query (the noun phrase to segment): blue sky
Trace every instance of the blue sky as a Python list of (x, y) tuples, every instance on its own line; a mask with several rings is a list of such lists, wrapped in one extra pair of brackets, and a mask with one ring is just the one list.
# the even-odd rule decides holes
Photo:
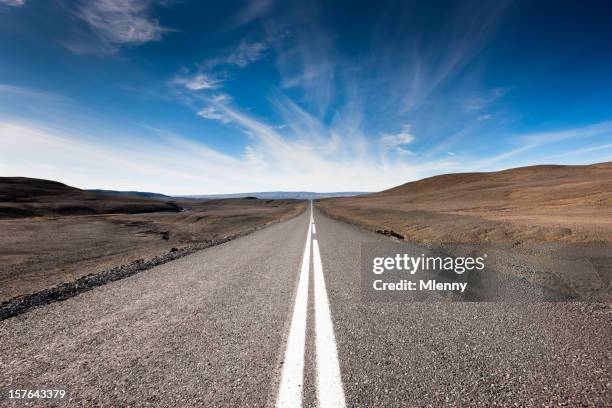
[(345, 191), (376, 191), (424, 177), (448, 172), (487, 171), (533, 164), (582, 164), (612, 160), (612, 4), (607, 1), (495, 1), (299, 2), (266, 0), (239, 2), (101, 0), (85, 1), (0, 0), (0, 175), (50, 178), (79, 187), (154, 191), (171, 194), (194, 194), (278, 190)]

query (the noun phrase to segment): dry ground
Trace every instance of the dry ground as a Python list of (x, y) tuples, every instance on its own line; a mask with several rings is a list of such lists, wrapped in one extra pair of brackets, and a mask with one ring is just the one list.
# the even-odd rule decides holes
[(317, 205), (328, 213), (341, 217), (345, 216), (366, 225), (389, 227), (411, 241), (430, 243), (468, 243), (473, 244), (494, 243), (511, 245), (528, 240), (582, 243), (601, 242), (612, 243), (612, 162), (587, 166), (535, 166), (490, 173), (472, 173), (443, 175), (410, 183), (378, 193), (365, 196), (322, 200)]
[(166, 253), (172, 249), (236, 234), (296, 215), (305, 209), (305, 202), (285, 200), (228, 199), (224, 200), (187, 200), (175, 202), (185, 210), (181, 212), (161, 212), (141, 214), (112, 214), (81, 216), (51, 216), (5, 219), (0, 221), (0, 302), (16, 296), (41, 290), (61, 282), (69, 282), (87, 274)]
[(463, 253), (488, 251), (490, 262), (499, 268), (542, 284), (589, 297), (609, 297), (612, 274), (612, 162), (586, 166), (536, 166), (489, 173), (472, 173), (443, 175), (405, 184), (379, 193), (356, 197), (319, 200), (316, 205), (329, 216), (425, 245), (452, 247), (454, 251)]

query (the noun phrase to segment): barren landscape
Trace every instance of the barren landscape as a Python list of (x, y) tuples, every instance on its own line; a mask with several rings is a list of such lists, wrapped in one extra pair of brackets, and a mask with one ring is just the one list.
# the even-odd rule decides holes
[(179, 206), (171, 202), (132, 195), (112, 195), (82, 190), (54, 181), (21, 177), (0, 177), (0, 219), (39, 216), (84, 215), (115, 213), (142, 213), (164, 211), (177, 212), (181, 210)]
[(215, 240), (225, 240), (255, 230), (273, 222), (290, 218), (305, 210), (305, 202), (294, 200), (261, 200), (248, 198), (238, 199), (206, 200), (186, 199), (169, 202), (133, 196), (116, 196), (87, 192), (49, 181), (23, 178), (16, 179), (2, 178), (0, 182), (0, 208), (5, 209), (0, 220), (0, 295), (0, 301), (42, 290), (63, 282), (72, 282), (86, 275), (166, 255), (194, 250), (208, 245)]
[(456, 254), (483, 252), (489, 253), (489, 264), (539, 284), (583, 297), (609, 301), (612, 269), (612, 162), (584, 166), (534, 166), (489, 173), (466, 173), (442, 175), (409, 183), (378, 193), (356, 197), (317, 200), (317, 207), (334, 218), (356, 224), (377, 232), (411, 242), (442, 248)]
[(319, 408), (612, 407), (612, 1), (421, 0), (389, 1), (0, 0), (0, 407), (214, 407)]

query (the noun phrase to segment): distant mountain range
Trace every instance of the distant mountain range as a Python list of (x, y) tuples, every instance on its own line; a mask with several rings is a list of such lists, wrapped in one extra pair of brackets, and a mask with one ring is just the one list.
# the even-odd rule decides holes
[(89, 192), (120, 196), (135, 196), (154, 199), (165, 200), (170, 200), (179, 198), (200, 199), (248, 198), (269, 199), (301, 199), (305, 200), (336, 197), (350, 197), (368, 194), (370, 192), (333, 192), (325, 193), (298, 191), (293, 192), (289, 191), (257, 192), (226, 194), (192, 195), (171, 196), (158, 193), (134, 191), (121, 191), (97, 189), (90, 189)]
[(204, 195), (193, 195), (181, 196), (187, 198), (212, 199), (237, 198), (253, 197), (261, 199), (300, 199), (304, 200), (335, 197), (351, 197), (370, 193), (366, 192), (338, 192), (322, 193), (298, 191), (296, 192), (278, 191), (272, 192), (252, 192), (246, 193), (226, 194)]
[(171, 196), (158, 193), (134, 191), (120, 191), (99, 189), (83, 190), (55, 181), (22, 177), (0, 177), (0, 219), (7, 218), (79, 215), (114, 214), (129, 214), (155, 212), (178, 212), (184, 210), (177, 203), (185, 202), (189, 199), (196, 200), (205, 200), (230, 198), (273, 199), (300, 199), (304, 200), (331, 197), (344, 197), (360, 195), (365, 193), (353, 192), (319, 193), (311, 192), (258, 192), (234, 194)]

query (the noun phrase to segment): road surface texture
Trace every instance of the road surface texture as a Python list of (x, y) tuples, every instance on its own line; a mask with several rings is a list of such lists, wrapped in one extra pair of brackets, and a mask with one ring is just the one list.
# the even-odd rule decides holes
[(550, 303), (518, 303), (378, 302), (362, 300), (360, 285), (360, 253), (362, 242), (390, 242), (386, 238), (328, 218), (315, 211), (216, 247), (210, 248), (120, 281), (116, 281), (66, 301), (55, 303), (0, 322), (0, 389), (24, 389), (57, 388), (68, 391), (65, 400), (35, 401), (0, 400), (0, 406), (147, 406), (307, 406), (413, 407), (424, 406), (612, 406), (612, 316), (608, 306), (564, 302)]

